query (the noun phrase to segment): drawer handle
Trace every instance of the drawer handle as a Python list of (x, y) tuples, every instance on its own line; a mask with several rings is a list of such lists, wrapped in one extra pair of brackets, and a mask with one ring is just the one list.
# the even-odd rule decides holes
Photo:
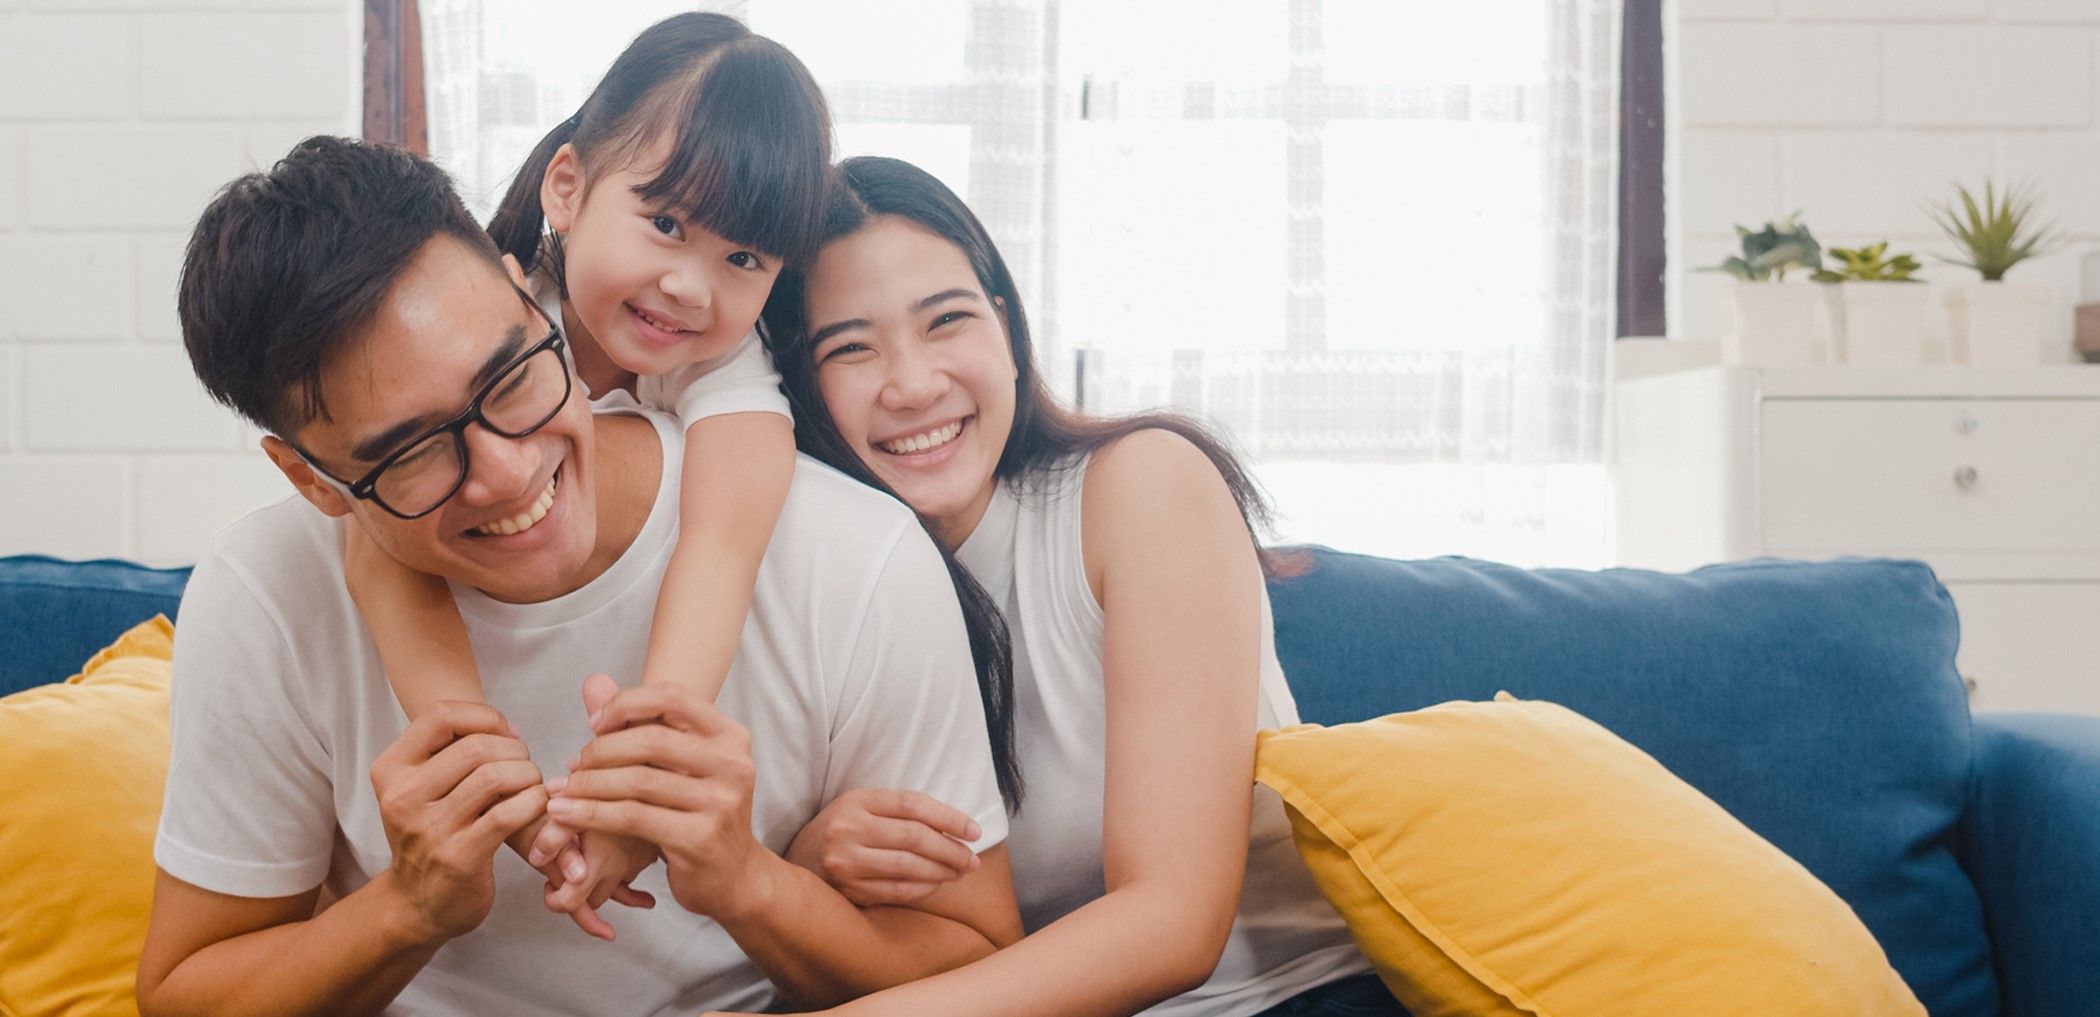
[(1964, 465), (1959, 467), (1954, 471), (1953, 480), (1957, 487), (1966, 490), (1971, 490), (1975, 488), (1979, 480), (1978, 470), (1973, 465)]

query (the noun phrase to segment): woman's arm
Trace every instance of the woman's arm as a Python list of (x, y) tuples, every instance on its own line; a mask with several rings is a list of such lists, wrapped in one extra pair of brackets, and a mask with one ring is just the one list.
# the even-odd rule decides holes
[(857, 1015), (967, 1012), (984, 1015), (1125, 1015), (1201, 984), (1217, 964), (1235, 916), (1248, 838), (1259, 660), (1261, 574), (1251, 539), (1223, 479), (1194, 446), (1167, 431), (1141, 431), (1096, 454), (1087, 474), (1082, 521), (1088, 575), (1105, 612), (1104, 655), (1107, 719), (1106, 797), (1103, 827), (1105, 894), (1001, 952), (963, 968), (864, 998), (837, 1011)]
[(689, 426), (681, 470), (680, 535), (666, 570), (655, 611), (642, 681), (676, 681), (697, 689), (711, 703), (724, 683), (749, 610), (758, 570), (792, 481), (795, 455), (792, 423), (785, 415), (760, 411), (704, 417)]

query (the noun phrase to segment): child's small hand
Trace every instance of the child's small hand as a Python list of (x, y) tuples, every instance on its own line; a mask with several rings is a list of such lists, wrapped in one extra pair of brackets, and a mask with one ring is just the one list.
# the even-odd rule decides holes
[(652, 908), (656, 902), (652, 894), (632, 888), (629, 883), (660, 858), (658, 848), (649, 842), (596, 831), (580, 834), (574, 843), (581, 846), (581, 876), (574, 876), (563, 862), (563, 872), (572, 877), (561, 881), (550, 880), (545, 892), (545, 903), (552, 910), (571, 914), (585, 931), (609, 941), (614, 938), (608, 925), (602, 935), (579, 916), (588, 914), (600, 926), (605, 921), (597, 916), (596, 908), (608, 900), (634, 907)]
[[(511, 836), (506, 843), (547, 879), (550, 890), (572, 879), (583, 879), (590, 873), (575, 836), (543, 816)], [(564, 909), (581, 930), (592, 936), (609, 941), (614, 938), (614, 931), (593, 906)], [(544, 830), (561, 835), (560, 848), (546, 854), (539, 863), (534, 863), (532, 850), (536, 838), (541, 837)], [(653, 906), (653, 898), (638, 892), (632, 892), (618, 900), (631, 906)]]

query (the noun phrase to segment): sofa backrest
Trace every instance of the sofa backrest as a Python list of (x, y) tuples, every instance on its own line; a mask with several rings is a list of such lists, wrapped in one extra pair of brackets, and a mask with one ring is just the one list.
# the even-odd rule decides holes
[(190, 572), (188, 568), (155, 569), (123, 561), (68, 562), (46, 556), (32, 555), (0, 558), (0, 696), (70, 676), (93, 654), (132, 626), (159, 613), (175, 619), (180, 595)]
[(1965, 692), (1953, 665), (1958, 625), (1951, 600), (1927, 566), (1916, 562), (1854, 559), (1823, 563), (1759, 561), (1709, 567), (1682, 576), (1636, 571), (1524, 570), (1461, 558), (1403, 562), (1316, 549), (1305, 575), (1272, 583), (1278, 650), (1305, 721), (1332, 725), (1455, 700), (1483, 700), (1501, 691), (1569, 706), (1636, 744), (1812, 871), (1853, 906), (1934, 1017), (1994, 1015), (1999, 1005), (1977, 893), (1951, 853), (1953, 831), (1964, 804), (1973, 759)]

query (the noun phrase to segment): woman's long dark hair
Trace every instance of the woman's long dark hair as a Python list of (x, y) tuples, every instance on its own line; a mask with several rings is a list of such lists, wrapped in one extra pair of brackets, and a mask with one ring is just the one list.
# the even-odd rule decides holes
[(517, 174), (488, 227), (498, 246), (530, 272), (546, 251), (552, 261), (546, 267), (559, 283), (563, 273), (558, 237), (543, 246), (542, 179), (563, 144), (574, 144), (588, 177), (615, 170), (651, 154), (668, 138), (662, 167), (636, 191), (726, 239), (796, 265), (813, 256), (828, 194), (831, 122), (821, 91), (803, 64), (781, 45), (751, 32), (737, 19), (710, 12), (673, 15), (645, 29), (618, 57), (575, 115), (555, 127), (539, 142)]
[[(1011, 273), (983, 225), (958, 196), (936, 178), (908, 162), (884, 157), (857, 157), (843, 161), (823, 223), (820, 246), (860, 230), (875, 216), (898, 216), (947, 239), (964, 253), (987, 297), (1002, 306), (1016, 372), (1016, 412), (1007, 444), (993, 472), (1003, 481), (1018, 486), (1049, 471), (1075, 468), (1084, 456), (1136, 431), (1158, 428), (1175, 433), (1199, 448), (1223, 477), (1239, 509), (1266, 576), (1294, 573), (1296, 562), (1260, 546), (1260, 536), (1273, 524), (1273, 512), (1261, 489), (1222, 437), (1191, 417), (1159, 410), (1118, 417), (1090, 417), (1058, 403), (1037, 366), (1023, 304)], [(795, 412), (798, 445), (815, 457), (870, 483), (873, 475), (838, 434), (818, 391), (806, 317), (806, 281), (802, 271), (783, 270), (764, 311), (766, 335)]]

